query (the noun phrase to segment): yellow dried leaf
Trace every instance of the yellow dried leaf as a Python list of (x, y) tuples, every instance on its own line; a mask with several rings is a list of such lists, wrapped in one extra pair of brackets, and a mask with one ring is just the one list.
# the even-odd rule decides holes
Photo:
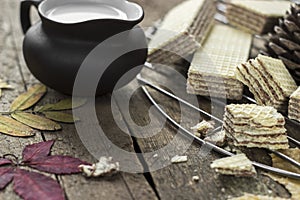
[(11, 118), (3, 116), (0, 116), (0, 132), (11, 136), (24, 137), (28, 137), (33, 136), (35, 135), (35, 131), (29, 127)]
[[(295, 200), (299, 200), (300, 198), (300, 180), (290, 179), (292, 178), (287, 178), (272, 174), (267, 173), (266, 175), (270, 177), (274, 180), (285, 186), (287, 190), (292, 194), (291, 199)], [(281, 168), (282, 169), (292, 171), (298, 173), (300, 172), (300, 170), (288, 162), (274, 155), (271, 155), (272, 159), (273, 167)], [(283, 150), (281, 152), (290, 157), (294, 159), (299, 162), (300, 162), (300, 154), (299, 156), (300, 150), (296, 148), (295, 149), (291, 149)]]
[(285, 188), (289, 191), (291, 195), (291, 199), (294, 200), (299, 200), (300, 198), (300, 180), (293, 179), (289, 178), (285, 178), (274, 174), (266, 173), (264, 174), (268, 176), (277, 182), (285, 186)]
[(257, 195), (246, 193), (242, 196), (233, 198), (230, 198), (230, 200), (287, 200), (286, 198), (274, 197), (269, 196)]
[(13, 101), (10, 108), (10, 112), (13, 112), (19, 110), (24, 110), (31, 107), (32, 106), (38, 102), (46, 92), (47, 90), (47, 89), (44, 85), (40, 84), (38, 84), (28, 89), (28, 91), (22, 94)]
[(51, 104), (46, 104), (42, 106), (36, 108), (35, 110), (36, 112), (51, 111), (56, 111), (63, 110), (74, 109), (79, 107), (86, 103), (86, 99), (73, 99), (73, 101), (70, 97), (70, 99), (66, 99), (62, 100), (57, 103)]
[(73, 115), (71, 114), (61, 112), (49, 111), (47, 112), (42, 112), (45, 116), (47, 118), (58, 122), (69, 123), (73, 123), (80, 120), (78, 119), (80, 118), (73, 117)]
[[(293, 165), (288, 162), (285, 161), (279, 157), (273, 154), (271, 154), (273, 166), (279, 168), (283, 169), (297, 173), (300, 173), (300, 169)], [(281, 150), (280, 152), (290, 157), (299, 162), (300, 162), (300, 149), (296, 148), (290, 148), (292, 149)]]
[(40, 130), (46, 130), (50, 131), (59, 130), (61, 129), (61, 126), (57, 123), (44, 117), (32, 114), (30, 113), (19, 112), (11, 114), (12, 117), (18, 121), (31, 127)]

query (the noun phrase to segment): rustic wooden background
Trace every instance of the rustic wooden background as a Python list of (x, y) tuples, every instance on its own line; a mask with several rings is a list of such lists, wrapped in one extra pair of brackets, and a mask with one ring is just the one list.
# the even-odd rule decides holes
[[(60, 176), (53, 176), (65, 190), (65, 194), (68, 199), (157, 199), (226, 199), (230, 197), (239, 196), (245, 192), (275, 196), (289, 197), (289, 193), (280, 185), (263, 175), (259, 175), (255, 178), (237, 178), (229, 176), (219, 176), (209, 168), (210, 162), (221, 156), (214, 152), (202, 157), (199, 144), (192, 144), (184, 154), (188, 156), (188, 163), (174, 164), (154, 172), (141, 174), (120, 173), (109, 178), (88, 179), (80, 175)], [(98, 114), (99, 122), (111, 140), (120, 147), (128, 151), (149, 152), (163, 147), (172, 140), (177, 130), (168, 122), (157, 135), (145, 139), (139, 138), (140, 133), (135, 130), (135, 125), (147, 125), (150, 121), (148, 110), (151, 104), (140, 89), (136, 90), (130, 101), (130, 113), (125, 112), (126, 109), (122, 107), (122, 99), (128, 96), (128, 92), (138, 84), (135, 79), (127, 86), (121, 89), (115, 96), (107, 95), (96, 99), (96, 109)], [(7, 111), (12, 100), (30, 86), (38, 82), (27, 69), (23, 59), (21, 49), (23, 36), (19, 25), (19, 0), (2, 0), (0, 10), (0, 78), (6, 80), (17, 89), (10, 91), (5, 91), (0, 102), (0, 111)], [(95, 162), (96, 158), (92, 157), (83, 145), (73, 125), (63, 125), (63, 130), (58, 132), (41, 132), (32, 138), (22, 139), (0, 134), (1, 147), (0, 154), (13, 153), (20, 157), (23, 146), (36, 142), (57, 139), (52, 154), (62, 154), (75, 156), (90, 162)], [(151, 26), (153, 22), (162, 17), (171, 7), (184, 0), (134, 0), (144, 7), (145, 13), (145, 19), (142, 24), (144, 27)], [(161, 85), (174, 85), (181, 95), (185, 97), (185, 83), (172, 79), (172, 74), (167, 68), (160, 68), (157, 73), (147, 69), (143, 69), (143, 76)], [(177, 120), (181, 121), (179, 103), (154, 91), (150, 90), (155, 99), (162, 105), (169, 114)], [(147, 169), (155, 162), (162, 162), (170, 159), (168, 151), (163, 154), (158, 155), (156, 159), (150, 158), (137, 157), (135, 162), (139, 163), (141, 168)], [(48, 102), (54, 102), (67, 97), (50, 89), (48, 93), (40, 104), (44, 104)], [(209, 99), (198, 97), (199, 105), (207, 111), (219, 109), (219, 116), (222, 116), (222, 107), (211, 107)], [(0, 193), (0, 199), (20, 199), (12, 192), (12, 184)], [(189, 111), (190, 120), (183, 125), (188, 128), (197, 123), (201, 118), (197, 112)], [(111, 115), (111, 106), (121, 125), (136, 137), (131, 137), (123, 133), (114, 121)], [(183, 139), (178, 141), (176, 146), (180, 149), (187, 142)], [(200, 179), (197, 183), (191, 179), (193, 175), (198, 175)], [(174, 67), (184, 74), (187, 69), (183, 67)], [(270, 159), (266, 156), (261, 159), (267, 163)], [(159, 124), (159, 120), (152, 120), (153, 125)], [(100, 149), (105, 153), (105, 149)]]

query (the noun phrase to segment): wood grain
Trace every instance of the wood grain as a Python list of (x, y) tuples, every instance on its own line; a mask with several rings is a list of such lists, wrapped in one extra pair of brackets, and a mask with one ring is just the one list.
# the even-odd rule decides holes
[[(133, 160), (139, 167), (147, 172), (155, 166), (166, 165), (166, 167), (146, 174), (149, 184), (142, 173), (132, 174), (122, 172), (114, 177), (94, 179), (87, 179), (80, 175), (62, 176), (57, 176), (57, 180), (64, 189), (68, 199), (159, 199), (165, 200), (170, 199), (226, 199), (232, 196), (240, 196), (245, 192), (275, 196), (289, 197), (288, 192), (280, 185), (268, 178), (261, 175), (255, 178), (237, 178), (229, 176), (219, 176), (210, 169), (209, 165), (214, 159), (219, 158), (219, 154), (209, 151), (195, 143), (190, 144), (186, 137), (180, 136), (174, 140), (178, 130), (167, 121), (160, 131), (154, 132), (161, 124), (162, 120), (159, 113), (154, 113), (154, 118), (150, 118), (149, 111), (152, 105), (140, 89), (138, 84), (135, 80), (120, 90), (112, 97), (108, 95), (96, 99), (96, 110), (99, 123), (109, 139), (120, 148), (130, 152), (151, 153), (164, 147), (171, 142), (175, 142), (174, 148), (167, 149), (156, 155), (147, 154), (141, 155)], [(4, 0), (0, 10), (0, 77), (16, 87), (16, 90), (4, 91), (1, 99), (0, 110), (6, 111), (14, 98), (33, 84), (38, 82), (26, 67), (22, 54), (22, 42), (23, 38), (19, 23), (19, 0)], [(0, 154), (13, 153), (20, 156), (23, 147), (27, 144), (44, 140), (57, 139), (52, 154), (58, 154), (71, 155), (93, 163), (97, 160), (84, 146), (73, 124), (63, 124), (63, 131), (53, 132), (44, 132), (33, 138), (25, 139), (14, 138), (0, 134), (1, 147)], [(188, 129), (206, 117), (200, 115), (196, 112), (185, 107), (180, 107), (179, 103), (149, 88), (152, 95), (177, 122), (181, 122), (184, 127)], [(177, 95), (190, 100), (194, 98), (185, 93), (185, 83), (177, 80), (174, 73), (162, 66), (155, 68), (159, 73), (144, 69), (142, 76), (160, 85), (174, 88)], [(142, 5), (145, 11), (145, 19), (142, 24), (144, 27), (151, 26), (153, 22), (163, 17), (168, 10), (183, 0), (172, 0), (164, 1), (154, 0), (150, 1), (142, 0), (134, 0)], [(212, 103), (206, 98), (198, 97), (198, 106), (208, 112), (213, 112), (222, 119), (223, 107)], [(67, 97), (50, 89), (44, 100), (40, 104), (52, 103)], [(187, 163), (173, 164), (169, 163), (176, 151), (188, 156)], [(0, 195), (0, 199), (19, 199), (12, 191), (12, 187), (8, 186)], [(106, 156), (108, 151), (107, 147), (99, 145), (96, 150)], [(187, 68), (172, 66), (185, 76)], [(252, 157), (263, 157), (262, 162), (267, 160), (260, 151)], [(123, 99), (130, 99), (129, 112)], [(196, 182), (191, 179), (196, 175), (201, 179)], [(145, 127), (150, 124), (149, 128), (142, 131), (139, 127)], [(134, 135), (133, 139), (122, 131), (124, 131)], [(149, 183), (154, 187), (159, 197), (155, 194)], [(181, 115), (180, 108), (185, 110), (185, 115)], [(186, 152), (180, 152), (184, 147), (188, 147)], [(293, 128), (291, 133), (296, 134), (297, 129)], [(115, 119), (111, 117), (113, 111)], [(135, 92), (131, 96), (131, 90)], [(143, 138), (148, 135), (153, 136)]]
[[(58, 176), (58, 180), (64, 189), (68, 199), (91, 199), (95, 198), (104, 199), (157, 199), (152, 189), (142, 174), (135, 174), (121, 173), (110, 178), (90, 179), (85, 178), (81, 175), (63, 176)], [(43, 132), (42, 134), (45, 140), (56, 139), (56, 143), (53, 148), (52, 154), (58, 154), (69, 155), (77, 157), (92, 163), (97, 161), (98, 158), (93, 157), (85, 148), (78, 136), (74, 125), (64, 124), (62, 131), (52, 133), (50, 132)], [(21, 72), (24, 78), (24, 82), (27, 87), (38, 82), (32, 75), (26, 66), (22, 56), (21, 48), (23, 36), (21, 32), (17, 15), (14, 13), (18, 13), (19, 3), (18, 1), (5, 1), (6, 5), (9, 6), (9, 15), (14, 34), (13, 33), (15, 44), (16, 42), (15, 52), (20, 60), (20, 66)], [(49, 92), (40, 104), (45, 104), (51, 102), (55, 102), (68, 97), (49, 89)], [(109, 95), (98, 99), (96, 105), (98, 113), (106, 113), (103, 110), (111, 108)], [(114, 142), (128, 150), (133, 152), (133, 145), (130, 137), (121, 137), (115, 136), (116, 141)], [(112, 128), (109, 133), (114, 134), (118, 133), (118, 130)], [(108, 120), (102, 124), (111, 124)], [(141, 166), (137, 158), (136, 157), (136, 162)], [(104, 119), (113, 119), (104, 116)], [(117, 113), (118, 109), (114, 106), (113, 106)], [(99, 146), (99, 152), (101, 149)], [(104, 153), (105, 149), (102, 149)]]
[[(212, 161), (220, 157), (219, 154), (210, 151), (208, 155), (200, 145), (193, 143), (186, 152), (182, 152), (182, 155), (188, 155), (188, 160), (186, 163), (172, 164), (164, 168), (151, 173), (155, 185), (161, 199), (225, 199), (231, 196), (240, 196), (245, 192), (257, 194), (274, 195), (278, 195), (277, 191), (281, 191), (280, 196), (288, 197), (286, 190), (279, 185), (260, 175), (255, 178), (238, 178), (230, 176), (218, 176), (209, 166)], [(152, 105), (140, 89), (137, 90), (131, 98), (130, 110), (129, 114), (122, 106), (123, 99), (127, 99), (128, 91), (131, 88), (135, 88), (138, 83), (134, 81), (116, 94), (115, 98), (118, 103), (130, 130), (137, 134), (137, 142), (142, 152), (150, 152), (161, 148), (170, 143), (176, 134), (176, 130), (170, 123), (166, 123), (163, 129), (154, 136), (149, 138), (143, 138), (135, 129), (136, 125), (145, 126), (150, 122), (148, 110)], [(144, 69), (142, 76), (155, 83), (164, 86), (176, 85), (177, 91), (181, 97), (188, 96), (185, 92), (185, 82), (180, 83), (168, 68), (158, 67), (159, 73)], [(177, 102), (150, 89), (149, 90), (158, 103), (162, 105), (167, 112), (171, 116), (178, 122), (182, 121), (179, 106)], [(155, 159), (150, 157), (144, 157), (146, 164), (150, 169), (154, 162), (164, 163), (171, 159), (172, 150), (169, 152), (165, 151), (158, 155)], [(217, 105), (211, 106), (210, 102), (204, 98), (199, 98), (199, 107), (209, 112), (222, 113), (224, 108)], [(189, 120), (181, 125), (188, 129), (201, 120), (194, 111), (190, 110)], [(179, 150), (186, 144), (184, 138), (177, 141), (176, 146)], [(198, 175), (200, 179), (197, 183), (191, 179), (193, 175)], [(151, 120), (151, 126), (159, 126), (159, 121)], [(185, 75), (185, 70), (181, 68)], [(151, 131), (151, 129), (145, 131)]]
[[(5, 112), (9, 110), (10, 105), (15, 98), (21, 93), (25, 91), (25, 87), (24, 83), (22, 79), (22, 75), (19, 70), (18, 56), (17, 54), (15, 42), (12, 34), (13, 30), (9, 18), (9, 9), (6, 4), (1, 3), (0, 14), (0, 78), (8, 82), (16, 88), (13, 90), (7, 90), (3, 91), (3, 95), (0, 100), (0, 111)], [(16, 155), (17, 157), (21, 159), (22, 149), (27, 145), (33, 143), (42, 141), (41, 133), (37, 133), (36, 137), (28, 138), (21, 138), (13, 137), (2, 134), (0, 134), (0, 143), (1, 141), (0, 154), (1, 156), (8, 153)], [(11, 184), (2, 192), (0, 192), (0, 199), (9, 199), (14, 200), (20, 198), (12, 191), (12, 186)]]
[(153, 0), (131, 0), (139, 4), (143, 7), (145, 15), (144, 19), (141, 24), (144, 27), (149, 27), (153, 25), (153, 21), (154, 22), (160, 19), (172, 8), (176, 5), (184, 1), (185, 0), (169, 0), (165, 1)]

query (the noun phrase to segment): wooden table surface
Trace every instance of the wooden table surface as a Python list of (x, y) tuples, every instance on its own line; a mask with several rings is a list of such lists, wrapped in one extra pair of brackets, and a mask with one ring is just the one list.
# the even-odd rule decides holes
[[(122, 172), (112, 177), (88, 179), (81, 175), (53, 176), (63, 188), (68, 199), (115, 199), (160, 199), (164, 200), (175, 199), (224, 199), (241, 195), (245, 192), (251, 193), (285, 197), (289, 197), (288, 192), (280, 185), (263, 175), (259, 175), (255, 178), (237, 178), (229, 176), (218, 176), (209, 166), (212, 161), (220, 157), (217, 153), (212, 152), (207, 155), (200, 145), (193, 143), (183, 155), (188, 155), (187, 163), (172, 164), (162, 169), (148, 173), (128, 173)], [(133, 88), (136, 88), (138, 83), (135, 79), (130, 84), (123, 88), (114, 96), (108, 95), (96, 98), (96, 108), (100, 124), (114, 144), (127, 151), (150, 152), (161, 148), (168, 144), (174, 137), (177, 131), (168, 121), (159, 133), (151, 137), (141, 138), (136, 125), (144, 126), (150, 123), (149, 110), (151, 104), (144, 94), (141, 89), (136, 89), (130, 100), (130, 113), (126, 112), (125, 108), (121, 106), (124, 98), (127, 98)], [(0, 102), (0, 111), (7, 111), (12, 100), (32, 85), (38, 82), (27, 69), (22, 56), (21, 48), (23, 37), (19, 23), (19, 0), (1, 0), (0, 12), (0, 78), (12, 84), (17, 89), (4, 92)], [(74, 125), (64, 124), (62, 131), (54, 132), (42, 132), (31, 138), (17, 138), (0, 134), (0, 155), (11, 153), (21, 157), (21, 152), (25, 145), (37, 142), (55, 139), (57, 140), (53, 148), (52, 154), (58, 154), (71, 155), (94, 163), (96, 159), (87, 150), (81, 142)], [(160, 18), (172, 7), (183, 0), (136, 0), (145, 8), (145, 19), (142, 26), (150, 26), (155, 21)], [(163, 67), (156, 72), (144, 69), (142, 75), (157, 84), (174, 86), (180, 95), (189, 97), (185, 92), (185, 83), (173, 78), (173, 72)], [(181, 121), (179, 103), (150, 89), (151, 93), (170, 115), (178, 121)], [(139, 164), (141, 168), (147, 169), (156, 162), (162, 162), (170, 159), (171, 152), (163, 152), (155, 158), (136, 157), (135, 162)], [(201, 116), (190, 109), (188, 113), (189, 119), (182, 122), (186, 129), (201, 121)], [(212, 107), (209, 100), (199, 97), (199, 106), (208, 111), (214, 109), (221, 118), (224, 107)], [(50, 89), (45, 98), (38, 104), (43, 104), (65, 98), (67, 97)], [(0, 192), (0, 199), (20, 199), (12, 192), (12, 185), (9, 185), (4, 191)], [(111, 116), (112, 107), (123, 129), (127, 129), (134, 137), (124, 134)], [(176, 148), (180, 150), (186, 143), (186, 139), (183, 137), (175, 142)], [(156, 113), (157, 119), (152, 120), (151, 125), (159, 125), (159, 114)], [(174, 67), (185, 75), (187, 67)], [(196, 175), (201, 179), (197, 182), (191, 179)], [(106, 150), (100, 146), (104, 156)], [(262, 158), (267, 162), (269, 158), (267, 156)]]

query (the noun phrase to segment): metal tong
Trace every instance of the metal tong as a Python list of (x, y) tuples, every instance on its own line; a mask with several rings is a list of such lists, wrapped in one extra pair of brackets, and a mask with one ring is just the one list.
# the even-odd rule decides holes
[[(160, 87), (145, 79), (139, 74), (136, 78), (142, 86), (141, 87), (146, 96), (161, 114), (180, 130), (183, 135), (189, 137), (193, 139), (198, 143), (202, 145), (205, 145), (211, 148), (215, 151), (223, 155), (228, 156), (233, 156), (234, 154), (228, 151), (209, 142), (203, 140), (192, 133), (183, 127), (179, 124), (163, 110), (153, 98), (145, 86), (149, 86), (163, 94), (172, 98), (199, 112), (204, 115), (220, 123), (223, 123), (223, 120), (216, 117), (199, 108), (180, 98), (167, 91)], [(300, 174), (266, 165), (258, 162), (252, 161), (252, 163), (254, 166), (270, 172), (278, 174), (283, 176), (300, 180)], [(271, 152), (277, 155), (283, 159), (300, 168), (300, 163), (282, 153), (272, 150)], [(288, 137), (289, 140), (299, 146), (300, 146), (300, 142), (294, 138)], [(254, 103), (256, 101), (246, 96), (244, 97), (250, 100)]]
[[(143, 91), (147, 97), (160, 113), (170, 121), (174, 125), (186, 136), (194, 139), (198, 144), (206, 145), (211, 148), (215, 151), (221, 154), (227, 156), (231, 156), (235, 154), (213, 144), (203, 140), (192, 133), (183, 127), (179, 124), (166, 113), (157, 103), (153, 98), (145, 86), (149, 86), (157, 91), (178, 101), (208, 117), (222, 124), (223, 120), (218, 118), (203, 110), (176, 96), (160, 87), (145, 79), (139, 74), (136, 78), (142, 86), (141, 87)], [(264, 170), (287, 177), (288, 177), (300, 180), (300, 174), (277, 168), (266, 165), (258, 162), (252, 161), (253, 165)], [(217, 13), (215, 19), (223, 24), (230, 25), (227, 20), (225, 15), (226, 9), (228, 2), (221, 0), (217, 0)], [(300, 163), (286, 155), (280, 152), (272, 150), (268, 150), (271, 152), (294, 165), (300, 168)], [(159, 27), (160, 21), (157, 21), (152, 30), (148, 29), (146, 33), (148, 39), (150, 40), (156, 31), (157, 27)], [(294, 138), (287, 136), (290, 142), (294, 143), (296, 146), (300, 147), (300, 141)], [(258, 35), (254, 35), (253, 40), (259, 40), (265, 42), (266, 38)], [(252, 48), (260, 53), (265, 54), (264, 49), (262, 50), (258, 47), (252, 44)], [(146, 63), (145, 65), (148, 69), (157, 71), (155, 67), (153, 67), (151, 63)], [(256, 101), (250, 97), (243, 95), (245, 99), (252, 103), (256, 103)], [(300, 123), (285, 117), (286, 121), (290, 121), (300, 127)], [(215, 99), (210, 99), (220, 105), (225, 106), (224, 103)], [(215, 131), (219, 130), (223, 127), (220, 127), (214, 130)], [(290, 2), (294, 2), (293, 0)]]

